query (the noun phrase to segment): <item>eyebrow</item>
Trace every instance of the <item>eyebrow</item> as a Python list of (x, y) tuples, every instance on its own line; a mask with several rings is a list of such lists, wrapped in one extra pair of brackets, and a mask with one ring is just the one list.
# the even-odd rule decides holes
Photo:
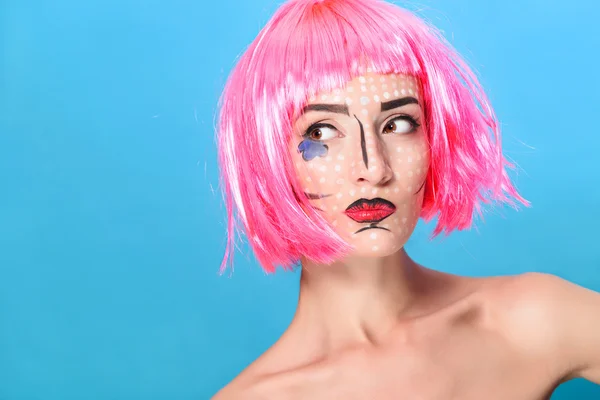
[(336, 113), (342, 114), (349, 115), (349, 111), (347, 105), (327, 104), (311, 104), (304, 107), (302, 113), (313, 111), (320, 111)]
[(397, 99), (386, 102), (382, 102), (381, 105), (381, 111), (387, 111), (392, 109), (397, 108), (410, 104), (419, 104), (418, 100), (416, 98), (412, 97), (405, 97)]

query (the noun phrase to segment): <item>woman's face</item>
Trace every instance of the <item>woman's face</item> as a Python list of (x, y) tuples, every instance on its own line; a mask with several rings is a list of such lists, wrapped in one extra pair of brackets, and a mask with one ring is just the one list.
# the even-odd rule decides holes
[(310, 203), (328, 220), (339, 235), (354, 247), (354, 256), (384, 256), (396, 252), (405, 244), (415, 227), (422, 205), (425, 179), (429, 165), (429, 149), (423, 124), (422, 103), (416, 79), (410, 76), (366, 74), (349, 82), (345, 88), (328, 93), (321, 93), (310, 100), (294, 124), (294, 133), (290, 149), (298, 178)]

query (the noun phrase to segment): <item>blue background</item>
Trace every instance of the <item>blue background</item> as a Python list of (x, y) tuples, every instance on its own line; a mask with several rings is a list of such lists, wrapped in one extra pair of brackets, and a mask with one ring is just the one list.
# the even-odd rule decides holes
[[(214, 137), (214, 122), (218, 95), (235, 60), (279, 5), (275, 0), (232, 1), (132, 0), (1, 0), (0, 11), (0, 399), (207, 399), (277, 339), (292, 318), (297, 292), (298, 273), (263, 274), (244, 244), (237, 255), (234, 275), (217, 275), (224, 245), (224, 213), (219, 192)], [(596, 249), (600, 199), (598, 110), (600, 30), (598, 1), (522, 1), (421, 0), (415, 9), (441, 29), (480, 75), (502, 123), (506, 154), (518, 164), (515, 182), (534, 207), (517, 212), (507, 208), (491, 210), (475, 229), (430, 242), (431, 226), (420, 225), (407, 248), (419, 262), (437, 269), (468, 275), (492, 275), (547, 271), (600, 291), (600, 258)], [(600, 399), (600, 387), (578, 379), (561, 386), (552, 399)]]

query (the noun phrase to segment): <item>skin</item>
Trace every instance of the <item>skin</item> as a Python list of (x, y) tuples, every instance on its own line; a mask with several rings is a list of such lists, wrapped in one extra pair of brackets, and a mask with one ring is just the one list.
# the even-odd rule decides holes
[[(417, 222), (423, 199), (424, 182), (429, 165), (429, 155), (416, 80), (409, 77), (392, 75), (386, 76), (369, 75), (353, 80), (342, 90), (320, 95), (312, 99), (294, 124), (295, 135), (290, 144), (290, 153), (296, 167), (296, 172), (307, 193), (326, 197), (310, 201), (332, 225), (340, 236), (354, 247), (353, 257), (384, 257), (399, 251), (412, 233)], [(343, 213), (349, 205), (359, 198), (382, 198), (396, 205), (396, 213), (377, 224), (377, 228), (358, 231), (371, 225), (355, 222)], [(299, 147), (310, 151), (298, 151)]]
[[(600, 295), (551, 275), (535, 273), (504, 277), (471, 278), (441, 273), (419, 265), (410, 258), (403, 247), (416, 225), (423, 198), (423, 183), (430, 162), (417, 82), (410, 76), (368, 74), (353, 80), (343, 89), (311, 98), (306, 109), (297, 118), (289, 148), (297, 173), (312, 204), (355, 249), (349, 256), (331, 265), (319, 265), (303, 259), (298, 307), (292, 323), (275, 344), (216, 395), (213, 399), (376, 399), (538, 399), (547, 399), (560, 383), (579, 376), (600, 384)], [(380, 197), (391, 202), (396, 208), (393, 214), (374, 225), (352, 221), (343, 211), (358, 198)], [(389, 103), (401, 99), (402, 107), (389, 109)], [(323, 104), (336, 106), (325, 112)]]

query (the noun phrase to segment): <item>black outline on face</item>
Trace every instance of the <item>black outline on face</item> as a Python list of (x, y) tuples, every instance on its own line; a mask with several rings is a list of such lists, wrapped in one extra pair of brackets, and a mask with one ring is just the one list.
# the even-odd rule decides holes
[(367, 169), (368, 169), (368, 157), (366, 147), (366, 142), (364, 128), (362, 123), (356, 115), (354, 115), (354, 117), (358, 122), (360, 127), (361, 141), (361, 146), (363, 161)]
[(317, 194), (305, 192), (304, 193), (309, 200), (314, 200), (329, 197), (333, 195), (331, 194)]
[[(333, 195), (331, 194), (317, 194), (305, 192), (303, 192), (306, 197), (310, 200), (316, 200), (329, 197)], [(324, 212), (324, 210), (320, 208), (313, 205), (310, 205), (316, 210)]]
[(419, 194), (419, 193), (424, 187), (426, 183), (426, 179), (425, 179), (420, 187), (417, 191), (416, 193), (415, 191), (415, 195)]
[(371, 223), (369, 226), (361, 228), (353, 234), (357, 234), (366, 230), (373, 229), (380, 229), (385, 230), (390, 232), (392, 231), (388, 229), (383, 227), (377, 226), (377, 223)]

